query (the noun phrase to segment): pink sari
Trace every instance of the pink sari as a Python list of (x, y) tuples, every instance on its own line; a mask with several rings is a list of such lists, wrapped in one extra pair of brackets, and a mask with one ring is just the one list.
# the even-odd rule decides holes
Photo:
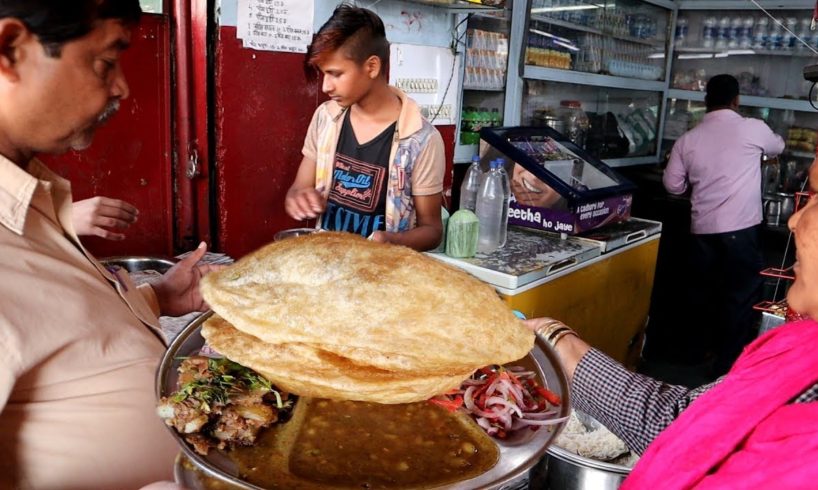
[(795, 404), (788, 403), (818, 381), (818, 322), (803, 320), (777, 327), (750, 344), (721, 383), (697, 400), (652, 443), (621, 488), (625, 490), (641, 489), (662, 490), (685, 489), (753, 489), (818, 488), (818, 402)]

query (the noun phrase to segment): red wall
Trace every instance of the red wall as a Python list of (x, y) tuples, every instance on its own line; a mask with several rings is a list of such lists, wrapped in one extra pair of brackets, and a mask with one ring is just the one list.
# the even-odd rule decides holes
[(122, 199), (132, 203), (140, 209), (139, 220), (127, 232), (127, 239), (122, 242), (113, 242), (91, 237), (83, 238), (83, 242), (99, 257), (114, 255), (168, 255), (172, 253), (172, 183), (171, 172), (169, 86), (170, 81), (168, 29), (167, 18), (156, 15), (146, 15), (134, 36), (132, 46), (123, 57), (123, 66), (129, 83), (131, 96), (122, 103), (120, 113), (105, 127), (100, 129), (91, 148), (81, 153), (73, 152), (56, 157), (46, 156), (41, 157), (56, 172), (72, 181), (74, 200), (100, 195)]
[[(216, 50), (215, 124), (216, 140), (217, 231), (219, 248), (234, 257), (239, 257), (271, 241), (275, 233), (283, 229), (306, 226), (306, 222), (295, 222), (284, 213), (284, 197), (296, 174), (301, 158), (303, 140), (314, 110), (324, 99), (318, 83), (307, 83), (303, 69), (304, 55), (243, 49), (234, 27), (222, 27)], [(447, 162), (452, 161), (455, 126), (440, 126), (446, 144)], [(447, 171), (447, 188), (451, 181), (451, 171)]]

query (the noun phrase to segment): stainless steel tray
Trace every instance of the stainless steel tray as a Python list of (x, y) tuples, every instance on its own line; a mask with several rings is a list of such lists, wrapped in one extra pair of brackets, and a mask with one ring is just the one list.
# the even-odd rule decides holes
[(581, 234), (573, 238), (596, 244), (600, 249), (603, 254), (637, 242), (655, 234), (661, 233), (662, 227), (662, 222), (648, 220), (639, 218), (630, 218), (625, 221), (604, 226)]
[[(482, 489), (503, 490), (515, 487), (518, 480), (527, 476), (529, 470), (544, 456), (546, 451), (564, 425), (560, 423), (553, 426), (551, 430), (519, 431), (517, 437), (504, 441), (497, 441), (500, 452), (500, 458), (496, 465), (485, 473), (472, 479), (436, 488), (454, 490), (471, 490)], [(177, 369), (182, 357), (197, 354), (205, 342), (200, 333), (201, 325), (213, 313), (207, 313), (197, 318), (181, 331), (168, 348), (157, 371), (155, 391), (157, 400), (175, 391), (178, 377)], [(555, 352), (538, 336), (535, 345), (526, 359), (532, 362), (541, 380), (545, 381), (548, 387), (562, 398), (559, 417), (566, 417), (571, 413), (567, 378)], [(197, 454), (173, 428), (167, 427), (171, 434), (175, 437), (186, 457), (203, 473), (212, 478), (231, 484), (240, 489), (264, 490), (239, 478), (235, 467), (225, 455), (218, 451), (211, 451), (207, 457)], [(183, 471), (177, 468), (177, 478), (184, 478), (183, 483), (193, 490), (197, 490), (197, 486), (190, 486), (193, 479)]]

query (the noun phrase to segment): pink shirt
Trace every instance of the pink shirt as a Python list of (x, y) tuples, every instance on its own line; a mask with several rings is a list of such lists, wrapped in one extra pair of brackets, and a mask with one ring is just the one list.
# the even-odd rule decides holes
[(696, 127), (683, 135), (674, 145), (663, 179), (665, 188), (672, 194), (682, 194), (691, 186), (692, 221), (690, 230), (695, 234), (723, 233), (747, 228), (761, 223), (762, 217), (760, 160), (763, 153), (772, 156), (780, 154), (785, 146), (782, 138), (776, 134), (761, 120), (743, 117), (729, 108), (708, 113)]

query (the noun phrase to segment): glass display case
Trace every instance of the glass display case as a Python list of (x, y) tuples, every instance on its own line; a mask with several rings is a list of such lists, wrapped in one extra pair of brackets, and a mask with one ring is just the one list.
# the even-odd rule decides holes
[(530, 10), (528, 29), (526, 36), (524, 61), (527, 65), (647, 80), (665, 80), (665, 58), (671, 22), (671, 10), (637, 0), (608, 0), (604, 2), (585, 0), (532, 0)]
[(810, 31), (812, 10), (770, 10), (777, 22), (761, 10), (680, 10), (676, 26), (672, 72), (671, 89), (703, 92), (707, 80), (715, 74), (728, 73), (739, 79), (742, 95), (771, 98), (806, 99), (810, 85), (801, 75), (804, 65), (813, 63), (817, 55), (813, 50), (818, 42), (818, 31)]
[(493, 161), (498, 158), (505, 162), (507, 171), (510, 177), (511, 197), (509, 207), (509, 223), (541, 230), (572, 234), (588, 231), (602, 226), (627, 220), (630, 216), (633, 185), (599, 160), (588, 153), (567, 138), (565, 134), (546, 126), (540, 127), (521, 127), (487, 128), (481, 130), (480, 158), (482, 162)]
[(512, 30), (520, 37), (521, 51), (519, 60), (522, 81), (517, 85), (516, 104), (520, 105), (514, 121), (523, 125), (546, 126), (563, 133), (579, 147), (611, 166), (655, 162), (658, 157), (660, 125), (667, 86), (668, 60), (675, 6), (674, 2), (630, 0), (609, 0), (601, 3), (588, 0), (531, 0), (525, 13), (514, 13), (523, 19), (524, 27)]
[(641, 157), (654, 160), (657, 153), (660, 109), (663, 99), (663, 92), (643, 91), (575, 85), (565, 83), (534, 80), (526, 80), (523, 98), (522, 124), (530, 126), (547, 126), (564, 134), (578, 146), (597, 158), (603, 159), (609, 164), (616, 164), (618, 159)]
[(499, 10), (473, 13), (462, 19), (465, 29), (459, 34), (464, 40), (464, 55), (463, 92), (461, 102), (461, 114), (459, 131), (455, 154), (455, 163), (469, 162), (478, 151), (479, 133), (483, 127), (497, 127), (503, 125), (504, 118), (509, 47), (510, 10)]
[[(699, 121), (705, 112), (704, 91), (707, 80), (714, 75), (724, 73), (734, 75), (740, 83), (740, 112), (746, 116), (762, 119), (787, 142), (785, 153), (772, 161), (780, 170), (776, 186), (780, 192), (793, 192), (786, 183), (803, 174), (815, 155), (815, 130), (818, 126), (818, 111), (808, 100), (812, 84), (803, 78), (803, 68), (818, 61), (818, 31), (811, 31), (812, 7), (811, 2), (791, 2), (785, 6), (765, 6), (770, 15), (752, 5), (737, 3), (718, 3), (702, 0), (682, 2), (676, 21), (671, 76), (662, 142), (662, 155), (667, 156), (675, 140)], [(802, 3), (804, 8), (792, 8)]]

